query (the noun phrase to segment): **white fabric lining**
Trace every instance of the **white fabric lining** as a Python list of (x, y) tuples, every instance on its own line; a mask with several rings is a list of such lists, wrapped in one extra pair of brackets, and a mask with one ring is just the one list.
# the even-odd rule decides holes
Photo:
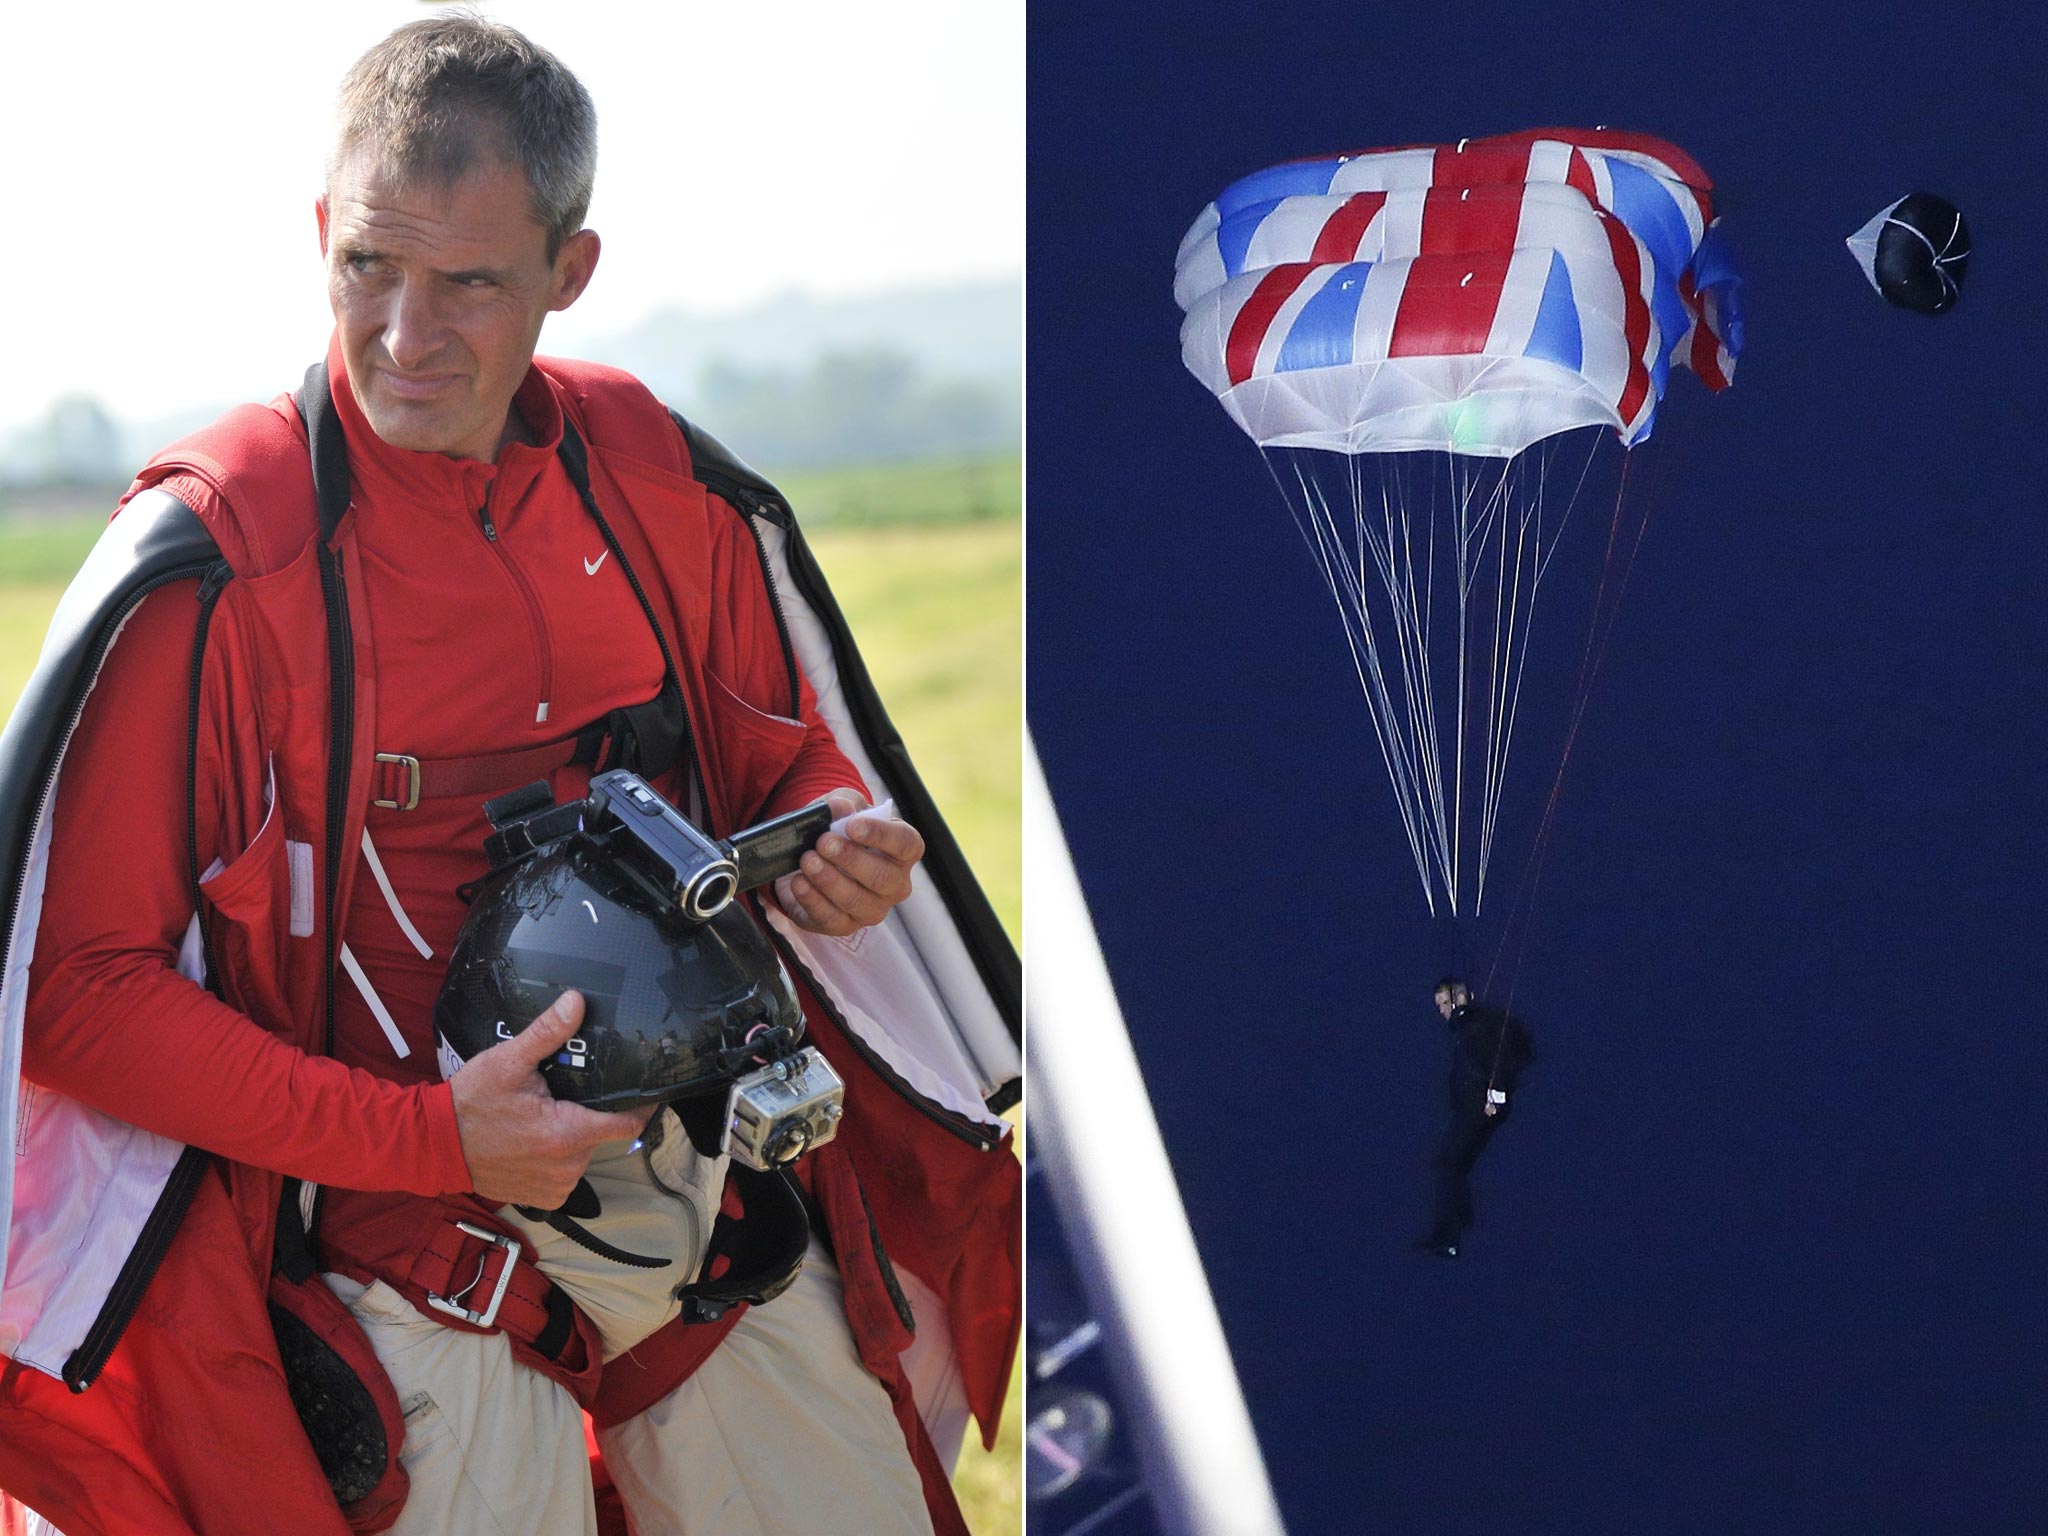
[[(873, 978), (887, 973), (904, 994), (889, 997), (886, 1008), (848, 1008), (848, 1022), (890, 1067), (927, 1098), (983, 1124), (998, 1125), (982, 1101), (999, 1086), (1022, 1072), (1021, 1056), (940, 894), (921, 865), (913, 874), (913, 894), (863, 939), (859, 968), (848, 965), (849, 951), (771, 917), (805, 962), (832, 985), (835, 999), (845, 1003), (849, 994), (878, 1002)], [(756, 522), (776, 578), (793, 647), (839, 745), (877, 794), (893, 793), (856, 733), (824, 626), (798, 592), (788, 561), (786, 532), (766, 519)]]
[[(70, 738), (68, 732), (58, 751), (30, 839), (29, 861), (11, 931), (6, 972), (0, 976), (0, 1149), (62, 1171), (62, 1178), (36, 1181), (44, 1191), (61, 1182), (65, 1196), (44, 1207), (23, 1207), (15, 1202), (14, 1155), (0, 1156), (0, 1352), (57, 1377), (103, 1307), (109, 1287), (135, 1243), (182, 1148), (179, 1144), (125, 1124), (54, 1092), (35, 1090), (33, 1122), (27, 1117), (21, 1054), (28, 984), (45, 890), (52, 816)], [(118, 539), (105, 534), (86, 566), (133, 557)], [(181, 950), (181, 972), (197, 978), (190, 940)], [(112, 634), (99, 662), (102, 671), (133, 609)], [(61, 604), (50, 635), (65, 628), (67, 604)], [(96, 669), (81, 697), (89, 696), (101, 672)], [(74, 590), (97, 591), (97, 586), (81, 578)]]

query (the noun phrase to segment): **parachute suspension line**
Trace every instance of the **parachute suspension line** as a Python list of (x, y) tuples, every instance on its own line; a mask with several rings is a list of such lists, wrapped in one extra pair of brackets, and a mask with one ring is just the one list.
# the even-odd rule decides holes
[[(1402, 668), (1401, 691), (1406, 730), (1401, 730), (1402, 718), (1392, 715), (1391, 689), (1382, 678), (1379, 703), (1387, 712), (1390, 731), (1403, 747), (1415, 823), (1420, 832), (1418, 855), (1427, 885), (1432, 862), (1449, 882), (1445, 851), (1447, 836), (1442, 813), (1441, 770), (1433, 731), (1426, 646), (1418, 643), (1419, 624), (1412, 556), (1412, 535), (1406, 512), (1384, 495), (1377, 521), (1367, 512), (1361, 472), (1355, 460), (1348, 465), (1347, 480), (1352, 489), (1351, 543), (1345, 548), (1357, 567), (1347, 578), (1355, 600), (1360, 601), (1373, 571), (1385, 590), (1387, 623)], [(1398, 564), (1392, 547), (1397, 537), (1403, 541), (1403, 554)], [(1376, 655), (1380, 647), (1376, 636), (1371, 636)], [(1327, 498), (1320, 503), (1329, 514)]]
[[(1514, 674), (1514, 697), (1519, 697), (1519, 670), (1516, 666), (1517, 621), (1521, 618), (1522, 576), (1528, 550), (1531, 509), (1523, 502), (1516, 518), (1515, 563), (1511, 581), (1507, 569), (1505, 524), (1495, 586), (1494, 633), (1488, 691), (1486, 774), (1480, 816), (1480, 847), (1475, 879), (1474, 916), (1482, 910), (1486, 876), (1491, 852), (1493, 831), (1505, 774), (1511, 732), (1509, 674)], [(1502, 465), (1497, 491), (1505, 507), (1521, 466), (1519, 457)], [(1527, 624), (1522, 625), (1523, 656), (1527, 649)]]
[(1341, 546), (1341, 541), (1325, 500), (1297, 463), (1290, 463), (1302, 494), (1299, 503), (1289, 492), (1270, 455), (1262, 447), (1261, 456), (1301, 534), (1315, 556), (1337, 606), (1360, 685), (1429, 909), (1435, 915), (1434, 891), (1428, 875), (1415, 791), (1405, 771), (1408, 759), (1377, 655), (1363, 588)]
[[(1429, 660), (1426, 639), (1420, 631), (1420, 606), (1416, 600), (1409, 517), (1405, 502), (1386, 496), (1383, 478), (1379, 527), (1376, 533), (1366, 513), (1362, 494), (1354, 492), (1353, 523), (1359, 554), (1361, 583), (1365, 578), (1364, 559), (1369, 551), (1387, 594), (1389, 617), (1402, 666), (1403, 696), (1407, 711), (1408, 739), (1414, 745), (1418, 784), (1428, 793), (1418, 800), (1418, 810), (1433, 835), (1432, 847), (1454, 913), (1456, 909), (1455, 859), (1445, 857), (1450, 838), (1445, 819), (1440, 756), (1433, 725)], [(1394, 549), (1398, 518), (1403, 559), (1397, 572)]]
[[(1584, 460), (1562, 512), (1551, 524), (1545, 547), (1545, 522), (1550, 503), (1551, 472), (1557, 456), (1555, 439), (1544, 440), (1537, 453), (1535, 494), (1516, 496), (1524, 527), (1531, 531), (1531, 569), (1525, 598), (1520, 595), (1521, 551), (1518, 546), (1516, 592), (1520, 611), (1520, 644), (1507, 647), (1513, 679), (1503, 709), (1493, 797), (1486, 821), (1480, 875), (1480, 897), (1483, 901), (1485, 879), (1506, 784), (1506, 768), (1513, 740), (1532, 639), (1537, 594), (1582, 494), (1601, 443), (1601, 434), (1592, 433)], [(1574, 696), (1575, 715), (1583, 709), (1589, 683), (1582, 664), (1581, 678)], [(1518, 458), (1514, 463), (1515, 474), (1526, 475), (1527, 468)], [(1603, 563), (1601, 590), (1606, 590), (1607, 566)], [(1597, 625), (1600, 605), (1596, 597), (1594, 616)], [(1610, 561), (1613, 533), (1610, 529)]]
[(1411, 642), (1413, 601), (1410, 589), (1395, 573), (1392, 550), (1394, 531), (1391, 509), (1383, 508), (1384, 540), (1377, 539), (1366, 515), (1356, 460), (1347, 459), (1347, 483), (1352, 490), (1350, 558), (1355, 562), (1354, 583), (1361, 604), (1369, 580), (1368, 557), (1384, 588), (1387, 619), (1401, 669), (1402, 717), (1394, 718), (1391, 691), (1382, 684), (1382, 702), (1394, 724), (1396, 737), (1405, 743), (1414, 819), (1419, 833), (1416, 852), (1426, 886), (1429, 882), (1428, 866), (1432, 861), (1441, 868), (1444, 830), (1442, 825), (1440, 778), (1435, 759), (1435, 744), (1423, 727), (1424, 714), (1418, 707), (1418, 690), (1426, 687), (1426, 657), (1418, 657)]
[[(1521, 645), (1520, 655), (1526, 657), (1529, 624), (1523, 610), (1523, 574), (1533, 563), (1530, 549), (1531, 507), (1511, 494), (1522, 468), (1518, 458), (1503, 465), (1499, 484), (1502, 507), (1502, 541), (1496, 590), (1495, 626), (1498, 633), (1505, 621), (1504, 641), (1498, 648), (1497, 674), (1490, 686), (1488, 795), (1482, 809), (1482, 838), (1475, 908), (1477, 916), (1492, 849), (1492, 835), (1504, 784), (1511, 738), (1510, 706), (1519, 684), (1517, 637)], [(1510, 576), (1506, 563), (1507, 507), (1516, 506), (1514, 568)]]
[[(1440, 845), (1446, 870), (1445, 885), (1455, 908), (1457, 860), (1451, 828), (1454, 823), (1456, 799), (1446, 798), (1441, 727), (1438, 708), (1438, 669), (1430, 664), (1435, 634), (1434, 619), (1435, 565), (1438, 528), (1444, 517), (1439, 515), (1435, 473), (1427, 473), (1425, 574), (1428, 585), (1417, 646), (1422, 656), (1422, 694), (1425, 710), (1424, 725), (1430, 737)], [(1406, 519), (1416, 502), (1411, 484), (1417, 455), (1399, 455), (1400, 489), (1392, 504)], [(1388, 488), (1382, 480), (1383, 501)]]
[[(1621, 603), (1648, 528), (1650, 499), (1641, 497), (1642, 509), (1618, 577), (1614, 576), (1616, 553), (1621, 541), (1635, 455), (1625, 453), (1615, 497), (1605, 557), (1563, 749), (1540, 819), (1532, 850), (1487, 975), (1485, 993), (1496, 996), (1496, 986), (1510, 941), (1514, 940), (1515, 958), (1508, 972), (1508, 989), (1501, 1007), (1510, 1007), (1524, 956), (1563, 781), (1596, 679), (1618, 621)], [(1606, 601), (1611, 576), (1614, 590), (1611, 602)], [(1596, 454), (1601, 440), (1596, 435), (1593, 448)], [(1582, 489), (1586, 474), (1582, 470), (1579, 484)]]
[(1314, 530), (1313, 541), (1345, 626), (1346, 636), (1395, 794), (1427, 894), (1428, 883), (1420, 849), (1421, 833), (1414, 823), (1412, 750), (1402, 735), (1380, 659), (1365, 590), (1338, 531), (1335, 520), (1321, 487), (1301, 474), (1297, 464), (1296, 473)]
[[(1458, 638), (1456, 680), (1455, 758), (1456, 772), (1453, 823), (1461, 828), (1465, 770), (1465, 726), (1468, 692), (1467, 680), (1472, 558), (1469, 545), (1470, 537), (1469, 498), (1459, 459), (1454, 454), (1450, 460), (1450, 484), (1458, 531)], [(1453, 863), (1457, 863), (1460, 853), (1454, 842)], [(1455, 885), (1453, 881), (1453, 915), (1456, 916)]]
[[(1433, 608), (1432, 594), (1418, 592), (1414, 556), (1411, 504), (1405, 497), (1389, 498), (1384, 476), (1381, 480), (1382, 517), (1390, 537), (1397, 516), (1401, 531), (1405, 600), (1402, 610), (1411, 638), (1409, 649), (1413, 657), (1412, 729), (1425, 748), (1425, 759), (1436, 818), (1439, 851), (1448, 841), (1445, 820), (1441, 748), (1436, 721), (1435, 695), (1430, 658), (1429, 615)], [(1430, 559), (1425, 559), (1424, 573), (1434, 572)], [(1455, 894), (1455, 885), (1447, 880), (1447, 887)], [(1454, 875), (1455, 860), (1449, 866)]]
[[(1589, 448), (1565, 511), (1552, 534), (1552, 552), (1553, 556), (1580, 497), (1603, 440), (1604, 428), (1588, 432)], [(1550, 557), (1546, 556), (1539, 570), (1539, 579), (1550, 563)], [(1604, 590), (1607, 573), (1603, 567), (1602, 586)]]

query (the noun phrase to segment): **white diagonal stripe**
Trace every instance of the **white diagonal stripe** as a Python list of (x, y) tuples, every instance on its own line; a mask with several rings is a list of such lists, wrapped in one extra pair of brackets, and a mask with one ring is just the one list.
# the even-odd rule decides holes
[(342, 965), (373, 1014), (397, 1056), (402, 1059), (409, 1057), (410, 1049), (399, 1031), (394, 1019), (372, 986), (365, 972), (345, 943), (339, 952)]
[(373, 844), (368, 828), (365, 827), (361, 841), (362, 852), (377, 884), (400, 929), (421, 957), (431, 959), (435, 953), (420, 934), (401, 905)]

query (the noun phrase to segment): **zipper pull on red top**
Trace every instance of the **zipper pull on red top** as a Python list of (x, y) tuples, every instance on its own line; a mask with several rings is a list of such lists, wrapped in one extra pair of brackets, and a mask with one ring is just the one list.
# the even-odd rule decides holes
[(498, 540), (498, 532), (490, 516), (488, 503), (491, 486), (494, 482), (492, 478), (485, 478), (477, 488), (476, 494), (477, 500), (476, 512), (483, 532), (487, 542), (495, 544)]

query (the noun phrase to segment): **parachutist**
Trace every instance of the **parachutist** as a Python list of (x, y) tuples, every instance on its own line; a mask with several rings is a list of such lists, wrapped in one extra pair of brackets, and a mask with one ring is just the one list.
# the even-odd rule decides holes
[(1521, 1020), (1507, 1011), (1478, 1001), (1462, 979), (1446, 976), (1434, 988), (1435, 1005), (1455, 1038), (1449, 1085), (1451, 1119), (1436, 1157), (1434, 1217), (1429, 1233), (1412, 1245), (1416, 1250), (1444, 1258), (1456, 1258), (1462, 1234), (1475, 1220), (1469, 1175), (1493, 1135), (1509, 1117), (1520, 1078), (1534, 1058), (1529, 1031)]

